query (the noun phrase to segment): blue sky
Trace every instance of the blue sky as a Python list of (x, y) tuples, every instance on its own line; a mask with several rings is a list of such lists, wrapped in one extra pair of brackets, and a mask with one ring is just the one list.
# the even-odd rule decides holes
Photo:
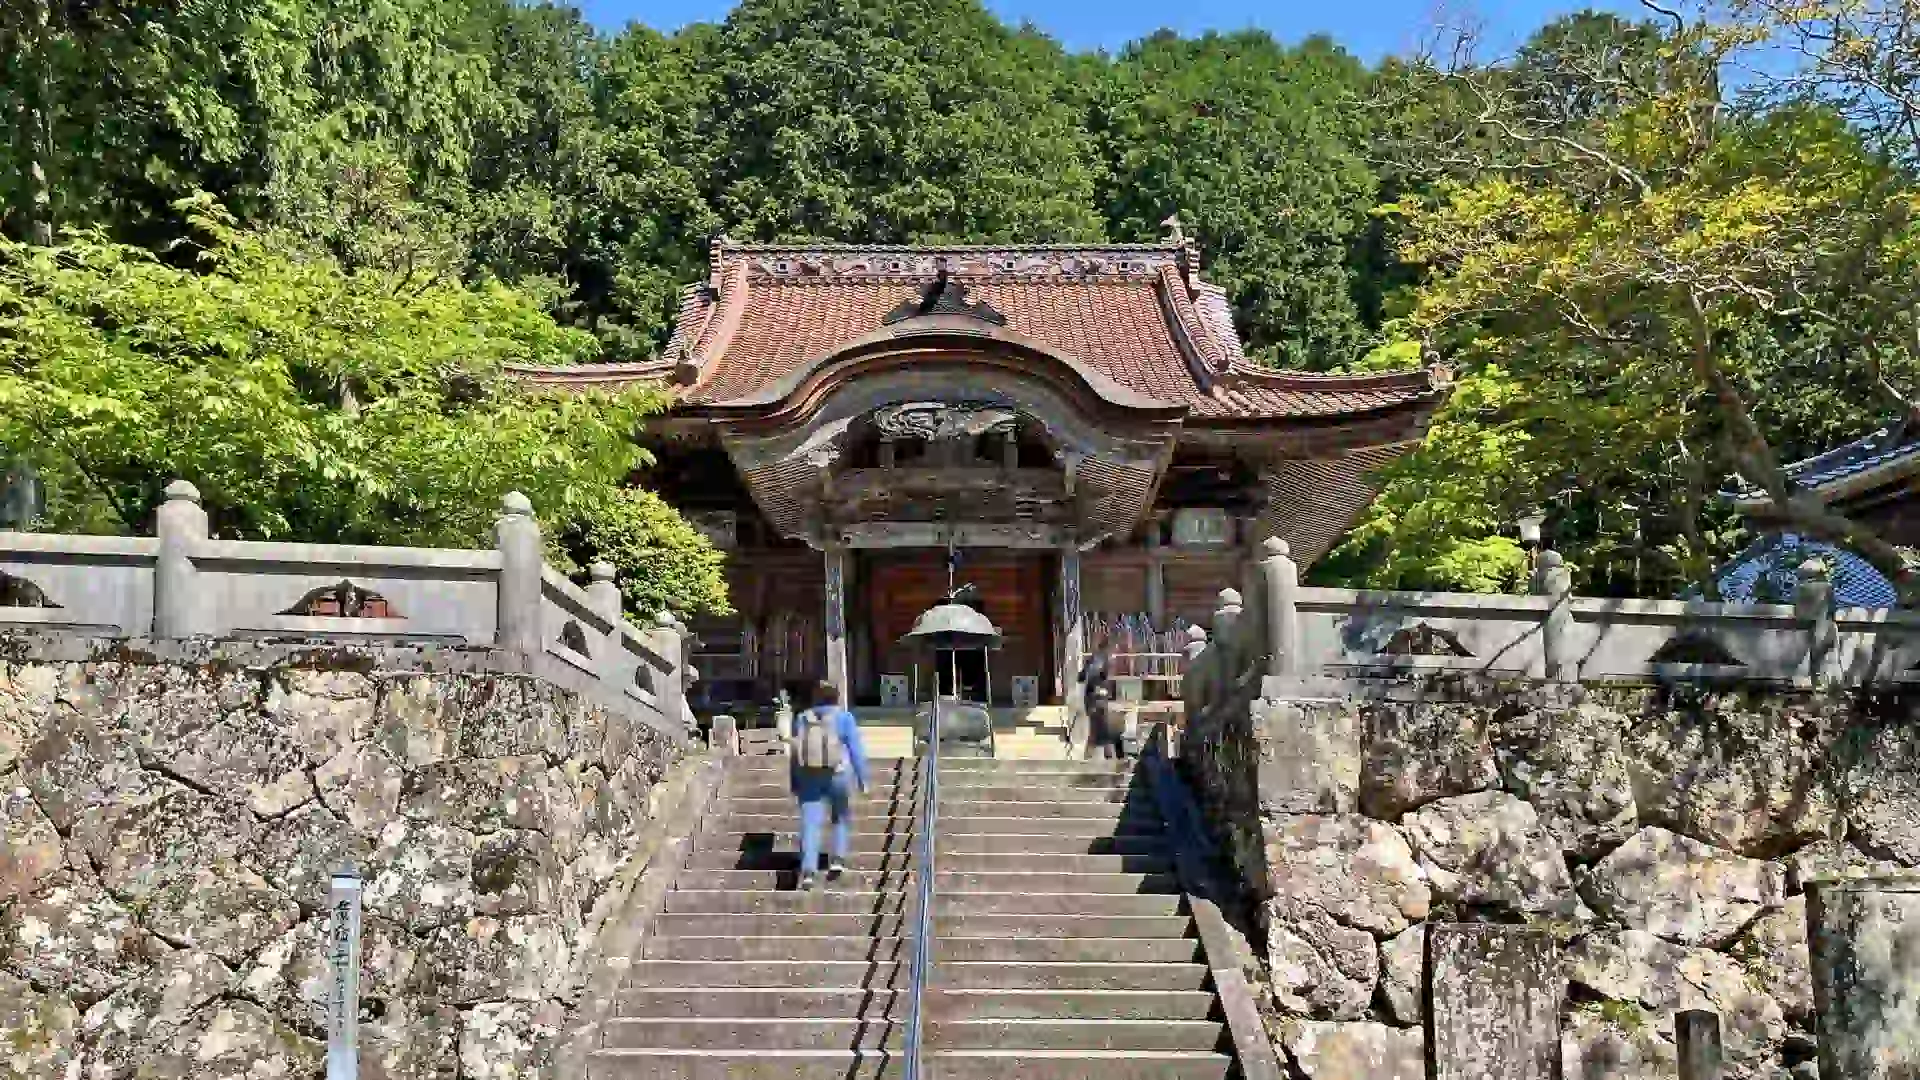
[[(1633, 0), (1478, 0), (1252, 0), (987, 0), (988, 6), (1010, 23), (1032, 22), (1073, 50), (1112, 49), (1164, 27), (1192, 36), (1207, 30), (1231, 31), (1257, 26), (1288, 42), (1324, 32), (1367, 61), (1407, 50), (1436, 22), (1473, 18), (1485, 27), (1485, 41), (1497, 52), (1505, 51), (1554, 15), (1589, 7), (1639, 11)], [(719, 21), (732, 6), (732, 0), (574, 0), (594, 23), (607, 30), (615, 30), (633, 20), (668, 31), (692, 21)]]

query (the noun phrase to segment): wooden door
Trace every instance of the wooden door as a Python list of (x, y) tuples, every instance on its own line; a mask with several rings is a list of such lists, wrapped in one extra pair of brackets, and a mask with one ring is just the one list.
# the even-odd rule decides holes
[[(978, 587), (981, 609), (1002, 633), (1002, 646), (991, 655), (993, 701), (1001, 706), (1011, 701), (1011, 677), (1036, 674), (1047, 686), (1051, 667), (1044, 555), (974, 555), (964, 560), (955, 580)], [(941, 602), (949, 586), (944, 552), (875, 556), (866, 578), (871, 632), (877, 673), (909, 673), (916, 658), (912, 650), (897, 645), (923, 611)], [(928, 657), (920, 656), (921, 696), (925, 697), (931, 676)]]

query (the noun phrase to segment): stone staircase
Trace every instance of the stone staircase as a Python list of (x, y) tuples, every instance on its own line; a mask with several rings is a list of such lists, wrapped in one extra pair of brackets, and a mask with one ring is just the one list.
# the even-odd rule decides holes
[[(925, 1075), (942, 1080), (1216, 1080), (1230, 1074), (1232, 1046), (1145, 777), (1116, 764), (972, 759), (943, 763), (934, 960), (925, 1007)], [(913, 846), (920, 771), (913, 760), (876, 762), (874, 789), (856, 806), (855, 852), (846, 876), (811, 893), (791, 892), (797, 864), (794, 805), (787, 793), (784, 758), (735, 758), (701, 837), (654, 922), (587, 1074), (595, 1080), (863, 1080), (903, 1076), (901, 1047), (909, 1000)]]
[[(1067, 709), (1062, 706), (1038, 706), (1020, 709), (998, 707), (992, 710), (995, 729), (995, 749), (997, 758), (1019, 760), (1065, 760), (1071, 751), (1064, 739), (1069, 723)], [(912, 708), (856, 708), (867, 751), (874, 758), (911, 757), (915, 752)]]

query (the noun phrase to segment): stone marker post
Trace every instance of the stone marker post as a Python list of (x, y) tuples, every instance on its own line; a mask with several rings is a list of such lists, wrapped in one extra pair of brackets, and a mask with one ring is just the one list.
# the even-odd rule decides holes
[(1555, 682), (1577, 682), (1579, 677), (1579, 663), (1573, 638), (1572, 589), (1572, 573), (1558, 551), (1548, 550), (1540, 554), (1533, 582), (1534, 593), (1549, 598), (1550, 605), (1542, 626), (1542, 646), (1544, 669), (1540, 672), (1547, 680)]
[(327, 1080), (357, 1080), (361, 905), (362, 881), (355, 870), (345, 869), (332, 875), (330, 892), (327, 960), (332, 978), (332, 989), (328, 1000), (327, 1033), (328, 1041)]
[(1723, 1080), (1723, 1053), (1722, 1038), (1718, 1013), (1702, 1010), (1685, 1010), (1675, 1014), (1676, 1042), (1679, 1064), (1679, 1080)]
[(1827, 681), (1829, 661), (1834, 656), (1839, 634), (1833, 612), (1834, 587), (1828, 576), (1827, 564), (1819, 559), (1809, 559), (1798, 568), (1798, 582), (1795, 590), (1794, 605), (1797, 618), (1807, 626), (1808, 644), (1804, 675), (1809, 685), (1819, 685)]
[(1909, 1080), (1920, 1075), (1920, 873), (1884, 877), (1817, 881), (1808, 884), (1808, 924), (1820, 1072), (1823, 1080)]
[(1268, 636), (1269, 661), (1267, 675), (1275, 677), (1297, 676), (1302, 673), (1300, 632), (1298, 613), (1298, 565), (1290, 558), (1290, 546), (1280, 537), (1269, 537), (1263, 544), (1264, 555), (1259, 564), (1264, 589)]
[(496, 640), (498, 647), (530, 657), (540, 655), (544, 650), (541, 616), (543, 589), (544, 554), (539, 526), (533, 515), (532, 505), (524, 494), (514, 491), (503, 497), (501, 515), (495, 522), (496, 545), (501, 557), (497, 599), (497, 625)]
[(1432, 924), (1428, 932), (1429, 1044), (1435, 1080), (1557, 1080), (1559, 1073), (1559, 1010), (1564, 991), (1558, 952), (1549, 931), (1518, 926), (1486, 924)]
[(179, 639), (213, 633), (205, 617), (207, 600), (198, 587), (193, 556), (197, 548), (209, 538), (209, 523), (196, 486), (184, 480), (176, 480), (165, 488), (165, 501), (156, 513), (156, 530), (159, 548), (154, 581), (153, 634), (159, 639)]

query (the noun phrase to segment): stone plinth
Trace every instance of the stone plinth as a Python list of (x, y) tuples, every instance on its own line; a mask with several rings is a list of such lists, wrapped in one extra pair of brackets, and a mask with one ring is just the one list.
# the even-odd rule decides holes
[(1556, 946), (1549, 932), (1517, 926), (1484, 924), (1436, 924), (1428, 930), (1428, 966), (1433, 1080), (1557, 1080), (1559, 1073), (1559, 1010), (1564, 988)]
[(1815, 881), (1808, 886), (1808, 920), (1821, 1076), (1826, 1080), (1907, 1080), (1920, 1075), (1920, 873), (1873, 878)]

